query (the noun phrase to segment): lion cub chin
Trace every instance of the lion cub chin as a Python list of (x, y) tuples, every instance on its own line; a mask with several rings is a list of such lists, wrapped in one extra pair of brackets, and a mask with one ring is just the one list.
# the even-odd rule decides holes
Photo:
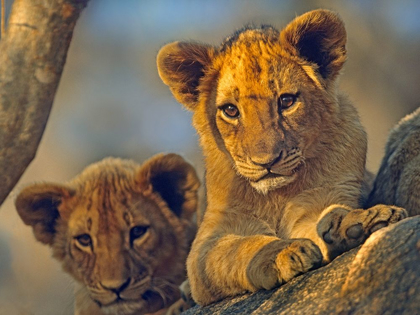
[(297, 17), (280, 32), (271, 26), (245, 27), (224, 40), (218, 48), (195, 42), (175, 42), (162, 47), (157, 57), (159, 75), (178, 101), (193, 112), (193, 125), (197, 129), (206, 160), (207, 209), (187, 261), (187, 269), (193, 298), (200, 304), (205, 305), (228, 296), (261, 289), (269, 289), (313, 268), (362, 243), (375, 230), (406, 217), (406, 210), (397, 207), (376, 205), (366, 210), (360, 209), (361, 190), (365, 169), (367, 139), (355, 108), (337, 89), (337, 79), (346, 59), (346, 31), (343, 23), (337, 14), (326, 10), (315, 10)]
[(75, 310), (76, 314), (119, 314), (123, 315), (152, 313), (168, 307), (180, 298), (179, 286), (185, 279), (185, 263), (191, 243), (196, 231), (196, 227), (192, 220), (197, 207), (197, 191), (200, 185), (194, 168), (177, 154), (160, 154), (140, 165), (132, 161), (115, 158), (107, 158), (88, 167), (79, 175), (67, 184), (43, 183), (31, 185), (21, 191), (15, 202), (18, 213), (25, 224), (32, 226), (35, 238), (39, 241), (50, 246), (54, 257), (61, 262), (63, 269), (77, 281)]

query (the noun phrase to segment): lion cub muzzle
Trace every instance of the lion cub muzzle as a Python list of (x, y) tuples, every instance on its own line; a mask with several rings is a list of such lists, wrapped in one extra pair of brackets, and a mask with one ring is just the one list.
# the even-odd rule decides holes
[[(298, 172), (304, 164), (304, 157), (301, 150), (296, 147), (288, 150), (282, 149), (280, 153), (276, 158), (265, 164), (257, 163), (254, 158), (250, 158), (251, 161), (255, 170), (251, 175), (247, 168), (242, 168), (240, 163), (236, 164), (238, 171), (242, 176), (246, 177), (254, 188), (260, 192), (265, 193), (270, 190), (275, 189), (293, 182), (296, 178)], [(257, 159), (257, 161), (261, 161), (263, 159)]]
[[(275, 174), (282, 176), (290, 176), (297, 172), (301, 165), (303, 164), (304, 160), (302, 152), (299, 148), (293, 148), (286, 153), (281, 155), (278, 160), (274, 161), (276, 162), (268, 168), (269, 172)], [(281, 152), (284, 153), (284, 151)]]
[(131, 278), (130, 277), (126, 279), (116, 280), (102, 280), (100, 284), (101, 289), (100, 293), (94, 289), (90, 289), (92, 297), (96, 303), (100, 306), (105, 306), (121, 301), (125, 300), (126, 296), (126, 289), (130, 286), (131, 282)]

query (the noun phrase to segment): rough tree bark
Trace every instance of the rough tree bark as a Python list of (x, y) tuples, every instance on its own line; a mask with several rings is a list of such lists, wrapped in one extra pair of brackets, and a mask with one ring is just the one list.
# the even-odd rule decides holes
[(76, 22), (81, 12), (86, 6), (89, 0), (14, 0), (6, 34), (0, 41), (0, 184), (0, 206), (11, 191), (27, 167), (34, 158), (49, 116), (52, 105), (66, 59), (68, 49)]

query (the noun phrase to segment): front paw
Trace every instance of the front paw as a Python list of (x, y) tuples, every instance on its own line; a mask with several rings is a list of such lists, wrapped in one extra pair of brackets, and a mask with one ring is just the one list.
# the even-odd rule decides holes
[(279, 272), (279, 282), (281, 283), (286, 282), (298, 275), (321, 266), (323, 257), (319, 247), (315, 243), (308, 239), (295, 239), (277, 255), (275, 262)]
[(361, 244), (374, 232), (379, 229), (401, 220), (407, 217), (407, 212), (402, 208), (394, 206), (381, 205), (377, 205), (366, 210), (361, 209), (351, 210), (345, 209), (338, 206), (323, 217), (318, 224), (317, 229), (318, 233), (322, 238), (326, 244), (329, 252), (329, 259), (332, 259), (344, 252)]
[(177, 301), (169, 307), (165, 313), (165, 315), (178, 315), (189, 309), (191, 307), (182, 299), (180, 299)]

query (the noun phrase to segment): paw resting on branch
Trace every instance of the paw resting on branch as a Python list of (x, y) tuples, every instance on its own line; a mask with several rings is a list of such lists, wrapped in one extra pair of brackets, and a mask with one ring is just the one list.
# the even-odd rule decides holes
[(420, 266), (419, 262), (420, 248), (420, 217), (416, 216), (386, 227), (372, 234), (363, 245), (341, 255), (328, 265), (295, 278), (276, 289), (229, 298), (205, 307), (195, 307), (187, 311), (186, 315), (198, 314), (202, 315), (211, 314), (251, 314), (255, 315), (274, 314), (417, 314), (420, 307)]

